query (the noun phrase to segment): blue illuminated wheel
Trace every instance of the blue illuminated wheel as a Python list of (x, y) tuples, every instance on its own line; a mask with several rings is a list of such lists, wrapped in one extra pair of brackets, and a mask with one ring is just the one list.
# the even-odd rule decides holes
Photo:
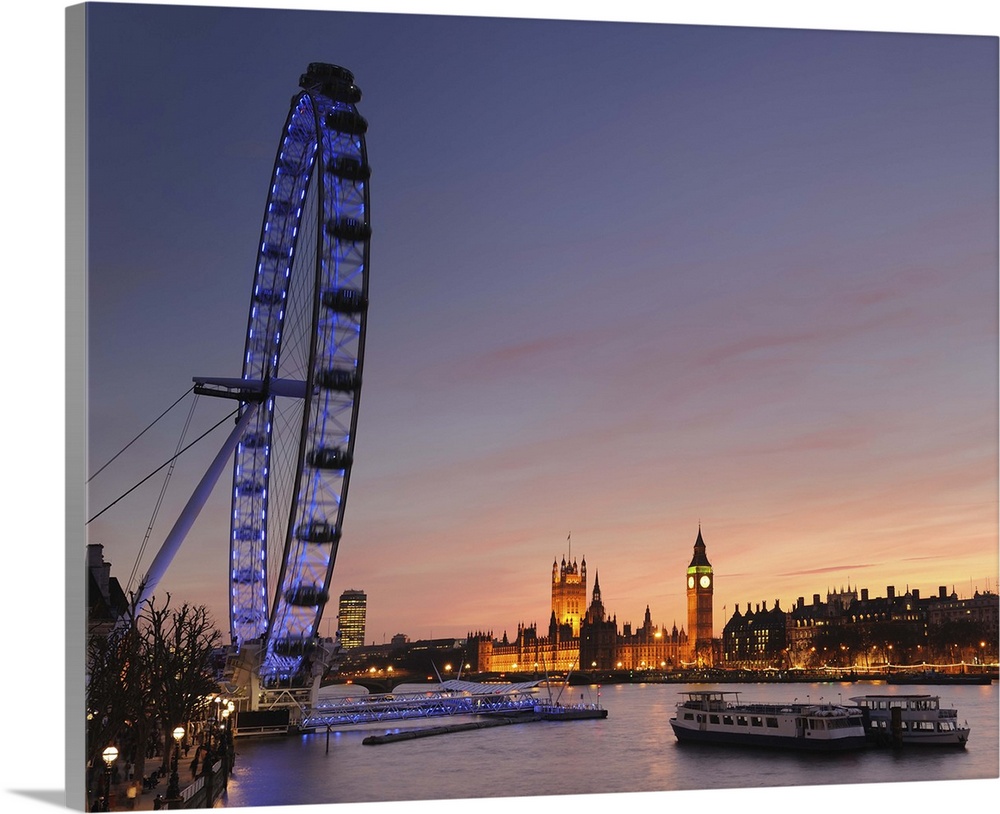
[[(260, 393), (255, 415), (241, 437), (235, 453), (231, 523), (231, 635), (237, 648), (254, 639), (263, 643), (261, 669), (264, 681), (293, 679), (308, 670), (324, 610), (341, 535), (355, 444), (365, 339), (370, 235), (366, 122), (355, 107), (361, 95), (349, 70), (314, 62), (301, 79), (282, 133), (272, 172), (254, 273), (241, 382), (255, 383)], [(255, 406), (246, 400), (243, 411)]]

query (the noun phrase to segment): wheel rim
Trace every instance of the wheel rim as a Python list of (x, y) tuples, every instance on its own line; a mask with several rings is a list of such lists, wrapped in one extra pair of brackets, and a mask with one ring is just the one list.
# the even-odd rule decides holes
[(366, 323), (370, 235), (366, 123), (355, 108), (360, 96), (349, 71), (334, 66), (313, 63), (299, 83), (305, 89), (293, 98), (274, 164), (258, 250), (241, 378), (264, 383), (264, 400), (237, 446), (234, 464), (231, 537), (231, 634), (236, 646), (255, 638), (267, 641), (261, 669), (265, 676), (292, 676), (308, 666), (326, 601), (342, 530), (356, 434)]

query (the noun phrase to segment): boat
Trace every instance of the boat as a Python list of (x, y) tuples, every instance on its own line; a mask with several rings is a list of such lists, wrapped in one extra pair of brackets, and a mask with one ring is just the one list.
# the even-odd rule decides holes
[(958, 724), (957, 709), (941, 708), (939, 696), (924, 694), (871, 694), (850, 698), (862, 711), (869, 738), (874, 744), (884, 746), (932, 745), (965, 747), (970, 734), (970, 728), (967, 722)]
[(563, 693), (570, 684), (573, 669), (572, 664), (560, 687), (559, 692), (553, 700), (552, 691), (553, 682), (549, 679), (547, 665), (545, 668), (546, 678), (544, 683), (548, 691), (548, 703), (537, 703), (534, 708), (534, 713), (543, 720), (557, 721), (578, 720), (603, 719), (608, 717), (608, 710), (597, 703), (584, 703), (582, 694), (580, 703), (564, 705), (559, 702)]
[(794, 701), (789, 703), (745, 703), (740, 701), (738, 692), (710, 691), (689, 691), (682, 694), (683, 700), (677, 704), (675, 716), (669, 721), (677, 740), (682, 743), (686, 742), (781, 748), (805, 751), (844, 751), (864, 748), (869, 744), (860, 707)]
[(608, 717), (608, 710), (596, 704), (581, 704), (563, 705), (555, 703), (537, 704), (534, 708), (534, 713), (544, 720), (557, 721), (603, 719)]

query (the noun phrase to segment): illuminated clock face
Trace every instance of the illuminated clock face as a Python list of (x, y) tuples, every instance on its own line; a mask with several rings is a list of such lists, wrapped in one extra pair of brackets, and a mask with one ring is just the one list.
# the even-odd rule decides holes
[(688, 579), (688, 586), (689, 588), (693, 588), (695, 584), (695, 580), (694, 576), (689, 576)]
[(708, 588), (711, 583), (711, 578), (707, 575), (703, 575), (700, 579), (700, 584), (702, 588)]

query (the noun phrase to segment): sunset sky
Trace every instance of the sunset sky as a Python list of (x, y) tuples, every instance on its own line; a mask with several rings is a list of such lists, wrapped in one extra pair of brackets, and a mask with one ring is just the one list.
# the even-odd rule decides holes
[[(548, 625), (550, 564), (570, 552), (599, 576), (605, 605), (621, 622), (641, 623), (647, 604), (656, 624), (686, 626), (683, 577), (700, 524), (716, 574), (716, 630), (737, 605), (793, 601), (844, 586), (971, 592), (997, 588), (997, 42), (995, 37), (146, 6), (95, 6), (90, 17), (89, 472), (93, 472), (203, 375), (239, 376), (258, 231), (280, 128), (306, 63), (325, 60), (349, 67), (365, 95), (358, 107), (370, 123), (372, 252), (366, 373), (346, 520), (331, 592), (361, 588), (369, 595), (367, 638), (461, 636), (476, 628), (514, 635), (519, 622)], [(228, 472), (165, 577), (160, 591), (209, 606), (227, 632)], [(159, 475), (90, 524), (88, 532), (126, 584), (148, 528), (163, 478)], [(159, 432), (143, 440), (90, 483), (88, 517), (173, 455), (187, 402)], [(217, 432), (179, 462), (138, 566), (146, 569), (223, 436)], [(200, 399), (187, 440), (218, 421), (233, 405)]]
[[(997, 586), (997, 8), (977, 0), (922, 4), (842, 0), (838, 3), (563, 1), (295, 3), (297, 7), (667, 22), (672, 26), (180, 9), (167, 2), (141, 16), (114, 2), (93, 27), (90, 59), (89, 384), (86, 397), (63, 384), (77, 357), (64, 317), (82, 310), (65, 283), (81, 266), (66, 232), (65, 3), (37, 0), (11, 14), (3, 61), (9, 262), (6, 271), (5, 520), (6, 696), (14, 699), (3, 795), (21, 812), (66, 805), (61, 738), (66, 734), (69, 769), (77, 779), (79, 723), (80, 663), (78, 580), (84, 536), (73, 526), (82, 481), (185, 391), (193, 375), (236, 375), (267, 180), (289, 99), (308, 61), (340, 62), (358, 75), (372, 161), (372, 306), (355, 474), (333, 589), (365, 588), (371, 600), (369, 636), (464, 635), (471, 627), (505, 631), (549, 616), (548, 568), (568, 547), (599, 574), (606, 605), (622, 621), (684, 622), (683, 578), (700, 522), (717, 575), (716, 619), (739, 603), (796, 599), (850, 582), (882, 596), (886, 585), (970, 591)], [(207, 603), (226, 630), (227, 490), (224, 481), (162, 584), (177, 598)], [(153, 479), (87, 529), (126, 583), (152, 515), (161, 480)], [(184, 413), (93, 480), (88, 509), (94, 514), (173, 454)], [(997, 781), (877, 784), (863, 789), (867, 802), (933, 808), (997, 798)], [(219, 439), (182, 457), (139, 564), (147, 568)], [(726, 799), (753, 813), (802, 802), (801, 789), (734, 790)], [(189, 439), (215, 423), (226, 408), (201, 399)], [(631, 795), (630, 803), (704, 802), (704, 794)], [(90, 431), (88, 464), (72, 459), (85, 405)], [(842, 795), (808, 794), (813, 811), (838, 811)], [(571, 802), (596, 813), (622, 801), (596, 795)], [(509, 800), (477, 800), (477, 811), (508, 811)], [(406, 810), (465, 811), (464, 800)], [(809, 29), (916, 33), (820, 33)]]

